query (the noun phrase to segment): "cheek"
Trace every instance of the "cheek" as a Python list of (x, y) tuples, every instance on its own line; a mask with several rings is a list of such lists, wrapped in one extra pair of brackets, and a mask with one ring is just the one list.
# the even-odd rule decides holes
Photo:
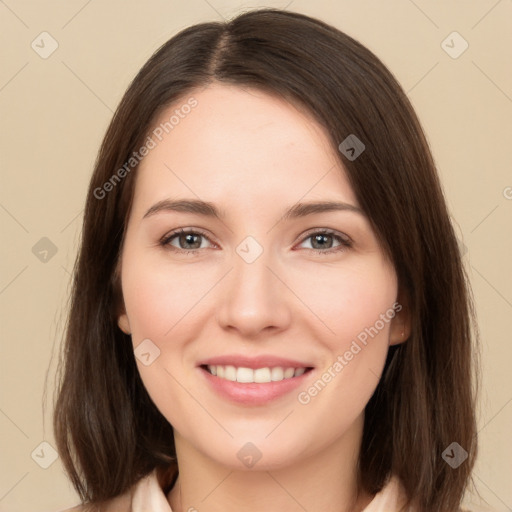
[(363, 410), (378, 384), (388, 351), (389, 331), (394, 314), (392, 307), (396, 300), (397, 286), (396, 275), (393, 268), (379, 257), (370, 263), (355, 265), (339, 274), (330, 273), (330, 281), (324, 280), (327, 291), (326, 295), (315, 294), (316, 302), (324, 305), (324, 322), (335, 332), (329, 334), (325, 328), (321, 339), (328, 350), (329, 357), (324, 361), (324, 365), (318, 379), (312, 388), (300, 390), (304, 393), (299, 398), (299, 403), (307, 405), (304, 410), (321, 418), (328, 414), (332, 420), (333, 436), (338, 425), (353, 419)]
[[(147, 392), (162, 414), (174, 426), (182, 426), (183, 417), (197, 416), (198, 412), (194, 407), (194, 403), (179, 384), (189, 378), (190, 365), (184, 359), (184, 348), (188, 341), (194, 337), (194, 305), (206, 292), (210, 286), (197, 276), (181, 267), (174, 265), (173, 269), (161, 261), (157, 264), (142, 254), (138, 255), (133, 252), (123, 263), (122, 283), (124, 299), (132, 333), (132, 341), (136, 356), (139, 344), (146, 343), (152, 356), (158, 354), (156, 358), (147, 365), (137, 357), (136, 362), (139, 373)], [(148, 338), (156, 347), (147, 343)]]
[(169, 292), (168, 283), (147, 272), (141, 273), (129, 273), (123, 283), (123, 291), (126, 309), (134, 337), (139, 336), (149, 337), (154, 336), (160, 336), (171, 327), (172, 315), (173, 309), (170, 307), (173, 301)]
[(125, 304), (135, 342), (137, 337), (153, 337), (164, 340), (185, 317), (188, 322), (194, 314), (193, 306), (209, 291), (211, 284), (204, 274), (192, 271), (185, 266), (174, 265), (171, 267), (160, 262), (158, 265), (151, 261), (145, 261), (143, 257), (128, 259), (123, 269), (122, 284)]
[(318, 335), (332, 349), (341, 350), (359, 335), (363, 340), (365, 331), (376, 324), (381, 338), (386, 338), (390, 326), (389, 322), (382, 322), (381, 315), (386, 315), (396, 300), (397, 288), (396, 276), (393, 267), (378, 255), (349, 260), (345, 266), (335, 269), (326, 266), (318, 268), (313, 276), (309, 275), (307, 279), (302, 278), (302, 284), (296, 283), (297, 295), (305, 298), (305, 302), (313, 314), (308, 317), (317, 319)]

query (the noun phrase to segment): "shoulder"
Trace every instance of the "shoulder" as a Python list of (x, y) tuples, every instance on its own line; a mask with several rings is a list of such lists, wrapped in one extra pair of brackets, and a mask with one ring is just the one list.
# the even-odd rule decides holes
[(133, 510), (146, 510), (148, 506), (152, 506), (156, 503), (160, 503), (160, 510), (168, 510), (168, 504), (166, 500), (166, 494), (173, 487), (177, 474), (177, 465), (172, 465), (165, 468), (159, 467), (154, 469), (136, 482), (132, 487), (123, 494), (106, 501), (99, 504), (90, 504), (86, 503), (58, 512), (133, 512)]
[(125, 493), (125, 494), (118, 496), (100, 504), (81, 504), (71, 508), (60, 511), (62, 512), (131, 512), (132, 508), (131, 507), (132, 501), (130, 492)]
[[(376, 494), (373, 500), (363, 512), (379, 512), (398, 511), (415, 512), (421, 509), (418, 503), (415, 499), (411, 501), (406, 509), (407, 495), (402, 480), (396, 475), (390, 475), (382, 490)], [(460, 507), (456, 510), (452, 512), (473, 512), (468, 509)]]

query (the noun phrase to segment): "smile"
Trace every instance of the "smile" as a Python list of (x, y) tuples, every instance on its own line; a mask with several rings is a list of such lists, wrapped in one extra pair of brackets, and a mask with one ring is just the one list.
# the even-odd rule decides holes
[(278, 382), (295, 377), (299, 377), (311, 368), (300, 367), (296, 368), (292, 367), (281, 367), (283, 366), (255, 368), (237, 367), (230, 365), (205, 365), (205, 369), (212, 375), (225, 380), (242, 383), (263, 383)]
[[(292, 400), (294, 396), (293, 391), (316, 376), (315, 367), (285, 365), (281, 366), (261, 366), (255, 363), (246, 362), (246, 366), (230, 364), (203, 364), (197, 367), (205, 383), (214, 393), (222, 399), (248, 407), (262, 406), (279, 399)], [(267, 362), (263, 364), (272, 365), (275, 362)], [(251, 369), (249, 365), (256, 366)]]

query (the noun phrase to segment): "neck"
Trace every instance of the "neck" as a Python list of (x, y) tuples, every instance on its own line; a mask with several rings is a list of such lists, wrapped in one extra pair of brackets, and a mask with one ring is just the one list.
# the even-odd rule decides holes
[(178, 479), (168, 495), (168, 500), (173, 512), (227, 512), (243, 510), (247, 512), (254, 512), (258, 511), (275, 512), (286, 510), (290, 512), (318, 511), (327, 512), (361, 512), (373, 498), (365, 492), (358, 493), (357, 480), (357, 464), (362, 433), (363, 415), (361, 415), (344, 435), (322, 450), (307, 458), (297, 457), (293, 463), (285, 467), (274, 468), (265, 467), (242, 470), (221, 465), (193, 447), (175, 431), (175, 439), (179, 471)]

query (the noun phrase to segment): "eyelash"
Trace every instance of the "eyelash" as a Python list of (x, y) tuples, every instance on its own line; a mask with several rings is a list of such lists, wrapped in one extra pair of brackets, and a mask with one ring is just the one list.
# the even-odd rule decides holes
[[(351, 240), (338, 235), (335, 231), (328, 229), (319, 229), (321, 230), (311, 232), (301, 240), (301, 243), (316, 235), (331, 235), (340, 242), (339, 246), (327, 250), (315, 249), (309, 249), (307, 250), (312, 251), (317, 255), (327, 255), (339, 252), (341, 252), (353, 246)], [(200, 235), (211, 242), (209, 238), (205, 233), (198, 229), (185, 229), (181, 228), (166, 235), (160, 240), (159, 244), (163, 247), (187, 255), (189, 254), (198, 255), (199, 249), (190, 250), (177, 248), (169, 244), (171, 240), (180, 235), (193, 234)]]

